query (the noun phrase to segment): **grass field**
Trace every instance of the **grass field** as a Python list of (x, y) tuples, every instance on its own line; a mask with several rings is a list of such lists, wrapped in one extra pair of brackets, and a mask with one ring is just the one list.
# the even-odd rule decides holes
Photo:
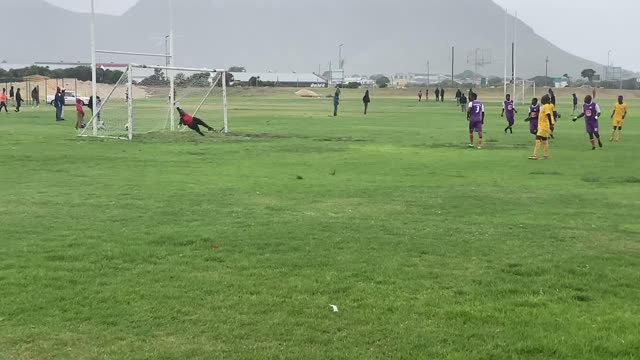
[[(127, 142), (75, 138), (71, 121), (56, 125), (51, 108), (0, 115), (0, 359), (640, 359), (640, 160), (640, 114), (635, 111), (640, 102), (632, 102), (622, 143), (606, 143), (603, 151), (591, 151), (583, 122), (570, 123), (566, 104), (559, 106), (565, 117), (557, 126), (551, 161), (528, 162), (534, 141), (520, 115), (515, 135), (504, 135), (498, 103), (487, 104), (486, 149), (467, 149), (466, 121), (452, 104), (418, 104), (415, 98), (376, 90), (368, 118), (361, 115), (360, 92), (344, 91), (340, 117), (330, 117), (331, 99), (298, 99), (289, 91), (237, 94), (230, 97), (231, 137), (214, 134), (202, 139), (191, 132), (146, 135)], [(603, 132), (608, 139), (611, 100), (604, 101)], [(221, 119), (205, 119), (219, 127)]]

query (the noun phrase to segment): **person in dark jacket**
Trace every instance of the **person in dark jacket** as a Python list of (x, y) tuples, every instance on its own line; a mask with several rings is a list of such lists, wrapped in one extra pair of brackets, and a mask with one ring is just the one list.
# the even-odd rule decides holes
[(12, 101), (13, 102), (15, 98), (15, 93), (14, 86), (11, 86), (9, 92), (9, 97), (10, 101)]
[(20, 110), (22, 103), (24, 100), (21, 95), (20, 88), (18, 88), (15, 94), (16, 108), (15, 112), (20, 112)]
[(367, 115), (368, 107), (371, 101), (370, 98), (369, 90), (366, 90), (365, 94), (363, 98), (364, 108), (364, 115)]
[(60, 88), (59, 87), (56, 89), (56, 93), (54, 99), (54, 106), (56, 110), (56, 121), (63, 121), (62, 114), (63, 101), (62, 92)]
[(467, 110), (468, 104), (468, 100), (464, 93), (461, 93), (461, 96), (459, 100), (459, 103), (461, 107), (461, 110), (464, 114)]
[(460, 100), (462, 96), (462, 93), (460, 89), (459, 88), (456, 92), (456, 104), (461, 104), (461, 101)]
[(39, 107), (39, 95), (38, 86), (37, 86), (35, 87), (34, 87), (31, 93), (31, 97), (32, 103), (34, 107)]
[(94, 103), (93, 96), (90, 96), (89, 100), (87, 104), (87, 108), (90, 109), (90, 110), (93, 116), (93, 113)]
[(555, 108), (556, 104), (556, 97), (554, 91), (551, 89), (549, 89), (550, 102)]
[(436, 101), (437, 102), (441, 101), (440, 100), (440, 89), (437, 87), (435, 91)]
[(339, 99), (340, 95), (338, 91), (336, 91), (333, 98), (334, 112), (333, 116), (336, 117), (337, 117), (338, 113), (339, 103), (340, 103)]
[(572, 115), (576, 115), (578, 111), (578, 98), (576, 94), (574, 94), (576, 93), (572, 94), (573, 98), (573, 111)]
[(440, 91), (440, 98), (441, 102), (444, 102), (445, 96), (445, 90), (443, 87)]

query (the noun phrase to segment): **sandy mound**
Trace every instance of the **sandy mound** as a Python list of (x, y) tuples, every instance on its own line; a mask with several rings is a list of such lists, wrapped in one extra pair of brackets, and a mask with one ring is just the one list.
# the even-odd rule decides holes
[(318, 98), (321, 96), (316, 93), (312, 91), (304, 89), (303, 89), (296, 92), (295, 95), (302, 97), (311, 98)]

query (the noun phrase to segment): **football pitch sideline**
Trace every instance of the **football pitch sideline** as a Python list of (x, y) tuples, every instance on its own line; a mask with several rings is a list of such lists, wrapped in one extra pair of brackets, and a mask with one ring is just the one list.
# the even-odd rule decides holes
[[(343, 90), (338, 118), (332, 117), (332, 100), (295, 98), (292, 91), (233, 91), (229, 99), (230, 137), (208, 132), (204, 138), (191, 131), (145, 134), (130, 141), (77, 138), (73, 130), (73, 107), (67, 107), (67, 121), (56, 124), (52, 107), (24, 108), (24, 113), (0, 113), (0, 359), (595, 359), (637, 359), (640, 353), (640, 159), (640, 116), (632, 99), (621, 143), (608, 143), (613, 98), (601, 101), (604, 149), (592, 151), (582, 120), (572, 123), (569, 103), (558, 104), (563, 117), (557, 124), (549, 161), (529, 161), (534, 143), (521, 105), (513, 135), (506, 135), (498, 98), (486, 102), (485, 149), (469, 149), (466, 118), (453, 103), (419, 103), (413, 94), (373, 90), (369, 116), (362, 115), (362, 91)], [(219, 129), (222, 118), (202, 119)]]

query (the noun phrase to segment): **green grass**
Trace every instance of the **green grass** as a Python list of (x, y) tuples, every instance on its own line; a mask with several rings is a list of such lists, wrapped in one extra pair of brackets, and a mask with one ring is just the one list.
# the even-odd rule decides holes
[[(632, 104), (622, 143), (606, 143), (603, 151), (591, 151), (582, 123), (570, 123), (566, 105), (559, 106), (565, 117), (558, 125), (550, 162), (529, 162), (533, 139), (521, 119), (513, 136), (504, 135), (497, 103), (487, 104), (486, 149), (467, 149), (466, 121), (452, 104), (419, 104), (411, 98), (374, 90), (370, 116), (360, 115), (360, 92), (344, 92), (340, 118), (331, 118), (331, 99), (297, 99), (287, 91), (261, 93), (237, 92), (230, 97), (231, 137), (212, 135), (202, 139), (191, 132), (144, 135), (131, 142), (75, 138), (71, 122), (56, 125), (51, 108), (0, 116), (0, 359), (637, 359), (640, 353), (640, 163), (637, 158), (640, 125)], [(608, 139), (609, 118), (601, 123)], [(331, 313), (329, 304), (336, 304), (341, 312)], [(607, 116), (612, 100), (602, 103)], [(220, 127), (221, 119), (204, 119)]]

